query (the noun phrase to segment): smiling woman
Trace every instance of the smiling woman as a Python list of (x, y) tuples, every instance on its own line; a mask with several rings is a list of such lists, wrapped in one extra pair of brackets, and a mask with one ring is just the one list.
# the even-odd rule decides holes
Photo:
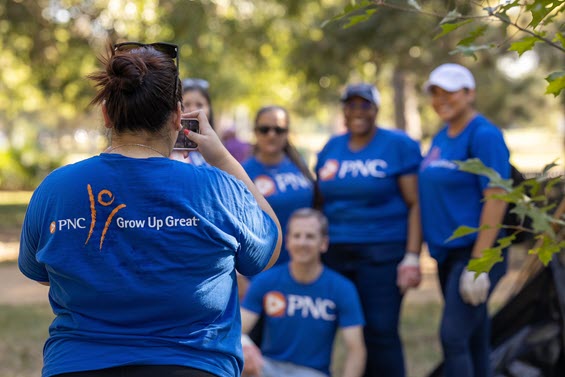
[(398, 329), (402, 295), (407, 289), (418, 285), (420, 280), (418, 255), (421, 247), (421, 238), (416, 174), (421, 160), (419, 145), (400, 131), (381, 128), (376, 123), (381, 97), (373, 84), (362, 83), (348, 86), (341, 97), (347, 134), (332, 137), (319, 154), (316, 169), (321, 208), (329, 221), (330, 247), (323, 257), (325, 264), (351, 279), (358, 289), (363, 306), (366, 321), (365, 336), (367, 351), (367, 367), (364, 376), (404, 376), (404, 360)]

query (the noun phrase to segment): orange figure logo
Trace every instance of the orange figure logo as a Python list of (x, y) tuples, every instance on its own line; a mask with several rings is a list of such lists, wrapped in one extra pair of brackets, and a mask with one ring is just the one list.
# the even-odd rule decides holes
[(254, 181), (255, 186), (256, 186), (259, 191), (263, 196), (267, 197), (275, 193), (276, 189), (274, 181), (268, 176), (264, 175), (259, 175), (261, 176), (256, 177)]
[[(93, 233), (96, 222), (96, 204), (94, 199), (94, 195), (90, 184), (88, 184), (87, 189), (90, 203), (91, 217), (91, 223), (89, 233), (84, 245), (86, 245), (91, 237)], [(99, 249), (101, 250), (103, 245), (104, 240), (109, 227), (113, 218), (119, 210), (127, 206), (124, 204), (120, 204), (114, 208), (106, 220), (102, 233), (100, 241)], [(97, 196), (97, 201), (100, 205), (105, 206), (111, 205), (114, 201), (114, 196), (112, 192), (108, 190), (104, 189), (99, 192)]]
[(271, 291), (266, 294), (264, 298), (263, 303), (264, 309), (267, 315), (273, 317), (284, 317), (286, 310), (286, 300), (284, 295), (280, 292), (275, 291)]
[(336, 175), (339, 169), (339, 165), (338, 161), (334, 159), (331, 159), (326, 161), (324, 165), (319, 171), (319, 176), (321, 180), (326, 181), (334, 178)]
[(50, 233), (53, 234), (55, 233), (56, 229), (56, 222), (54, 221), (53, 220), (50, 224)]

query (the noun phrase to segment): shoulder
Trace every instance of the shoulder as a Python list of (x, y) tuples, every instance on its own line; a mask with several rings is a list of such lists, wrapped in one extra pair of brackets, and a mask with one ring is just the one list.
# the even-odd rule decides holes
[(502, 136), (502, 130), (483, 115), (479, 114), (473, 121), (473, 123), (476, 123), (476, 129), (475, 133), (478, 138), (484, 138), (494, 136)]
[(344, 134), (334, 135), (329, 138), (329, 139), (324, 146), (322, 150), (325, 150), (333, 147), (339, 145), (346, 143), (349, 137), (348, 133)]
[(356, 290), (356, 289), (352, 281), (342, 275), (336, 271), (328, 267), (324, 266), (324, 273), (326, 280), (331, 282), (336, 287), (341, 290), (345, 290), (349, 291), (352, 290)]
[(252, 156), (253, 157), (251, 157), (247, 159), (243, 162), (242, 163), (243, 168), (246, 169), (253, 168), (259, 165), (259, 163), (256, 158)]

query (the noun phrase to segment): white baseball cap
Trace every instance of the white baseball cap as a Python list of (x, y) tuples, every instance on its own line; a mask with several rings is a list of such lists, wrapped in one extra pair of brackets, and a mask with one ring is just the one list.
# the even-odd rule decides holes
[(429, 91), (432, 86), (436, 86), (449, 92), (455, 92), (464, 89), (475, 89), (475, 81), (472, 73), (465, 67), (461, 65), (452, 63), (447, 63), (439, 66), (430, 73), (428, 81), (424, 85), (424, 90)]

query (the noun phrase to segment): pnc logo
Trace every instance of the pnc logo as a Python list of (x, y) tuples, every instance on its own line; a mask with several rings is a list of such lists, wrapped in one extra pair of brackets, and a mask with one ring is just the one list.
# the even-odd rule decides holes
[(339, 169), (339, 163), (337, 160), (333, 159), (328, 159), (319, 171), (319, 176), (321, 180), (325, 181), (329, 180), (334, 179)]
[(286, 307), (286, 303), (285, 296), (280, 292), (275, 291), (271, 291), (266, 294), (264, 298), (264, 309), (267, 315), (271, 317), (282, 317), (285, 315)]
[(257, 188), (262, 195), (266, 197), (271, 195), (275, 193), (276, 192), (276, 188), (275, 183), (269, 176), (263, 175), (259, 175), (261, 176), (256, 177), (254, 181), (254, 183)]
[(50, 233), (53, 234), (55, 233), (56, 229), (56, 222), (54, 221), (53, 220), (50, 224)]

